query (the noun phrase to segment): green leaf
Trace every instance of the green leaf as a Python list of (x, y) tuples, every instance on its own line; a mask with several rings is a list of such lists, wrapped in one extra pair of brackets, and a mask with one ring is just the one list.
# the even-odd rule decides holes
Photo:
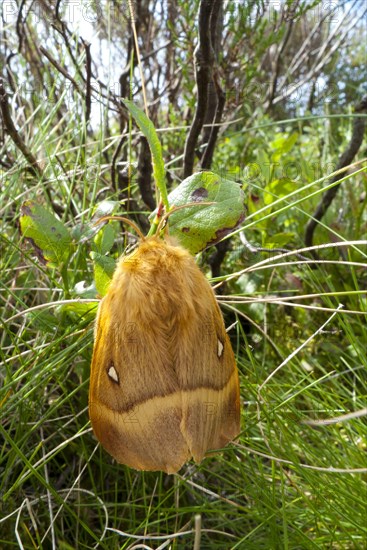
[(117, 211), (120, 206), (120, 201), (104, 200), (97, 204), (93, 214), (93, 220), (96, 221), (100, 218), (106, 216), (111, 216)]
[(279, 134), (269, 145), (278, 152), (282, 154), (290, 152), (293, 147), (297, 141), (299, 136), (298, 132), (294, 132), (289, 135), (285, 134)]
[(291, 242), (294, 237), (294, 233), (288, 232), (281, 232), (283, 233), (279, 233), (269, 236), (265, 236), (263, 243), (264, 248), (276, 248), (283, 247), (287, 245)]
[(162, 147), (152, 121), (146, 116), (144, 112), (140, 109), (131, 101), (127, 99), (123, 99), (122, 101), (132, 116), (148, 142), (152, 156), (153, 174), (157, 187), (160, 192), (162, 201), (167, 211), (169, 210), (169, 205), (165, 180), (165, 171), (162, 153)]
[(92, 219), (86, 223), (81, 224), (77, 224), (72, 228), (71, 233), (73, 240), (81, 244), (82, 244), (94, 237), (101, 229), (104, 226), (95, 223), (100, 219), (105, 216), (112, 216), (118, 210), (120, 206), (120, 202), (118, 201), (105, 200), (98, 204), (94, 211)]
[[(194, 203), (198, 204), (172, 213), (169, 218), (170, 235), (175, 236), (185, 248), (194, 254), (208, 246), (217, 242), (239, 225), (244, 218), (244, 196), (241, 186), (232, 180), (225, 179), (211, 172), (205, 171), (193, 175), (183, 181), (168, 197), (171, 206), (179, 206)], [(213, 202), (214, 204), (200, 206), (200, 202)]]
[(29, 319), (33, 326), (38, 329), (42, 330), (43, 334), (48, 333), (53, 333), (54, 335), (56, 329), (60, 327), (60, 320), (54, 315), (48, 311), (35, 311), (28, 314)]
[(272, 161), (275, 162), (279, 161), (282, 156), (290, 152), (294, 146), (298, 139), (299, 135), (296, 131), (288, 136), (285, 134), (281, 134), (270, 144), (273, 149), (276, 149), (272, 155)]
[(33, 201), (26, 201), (21, 208), (22, 215), (20, 219), (20, 225), (21, 231), (24, 237), (31, 242), (40, 261), (45, 264), (56, 266), (65, 263), (70, 256), (72, 242), (70, 234), (62, 222), (42, 206)]
[(100, 230), (94, 239), (94, 243), (98, 252), (103, 255), (107, 254), (111, 249), (114, 243), (115, 239), (115, 233), (114, 229), (111, 224), (108, 224)]
[(108, 289), (113, 274), (116, 267), (116, 264), (113, 258), (100, 254), (96, 252), (91, 252), (91, 256), (93, 260), (94, 266), (94, 274), (95, 284), (98, 294), (103, 297), (106, 293)]
[(94, 281), (90, 284), (89, 285), (87, 281), (83, 280), (75, 284), (73, 290), (73, 295), (85, 299), (87, 299), (92, 298), (90, 299), (96, 298), (97, 294), (96, 289), (94, 282)]
[(80, 321), (83, 316), (86, 319), (93, 319), (95, 318), (98, 306), (98, 303), (85, 303), (76, 301), (76, 302), (68, 304), (63, 304), (60, 308), (60, 312), (64, 312), (68, 314), (71, 318)]
[(264, 189), (264, 204), (270, 204), (279, 198), (286, 196), (296, 189), (297, 185), (294, 181), (287, 178), (282, 178), (271, 181)]

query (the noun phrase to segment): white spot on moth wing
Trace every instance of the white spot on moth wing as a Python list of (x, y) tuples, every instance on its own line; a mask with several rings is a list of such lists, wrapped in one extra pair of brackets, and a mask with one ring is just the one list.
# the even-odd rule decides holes
[(108, 369), (107, 374), (108, 372), (108, 376), (116, 383), (119, 383), (119, 379), (118, 374), (114, 366), (112, 364)]
[(219, 359), (222, 355), (224, 347), (223, 344), (219, 338), (217, 344), (218, 345), (217, 352)]

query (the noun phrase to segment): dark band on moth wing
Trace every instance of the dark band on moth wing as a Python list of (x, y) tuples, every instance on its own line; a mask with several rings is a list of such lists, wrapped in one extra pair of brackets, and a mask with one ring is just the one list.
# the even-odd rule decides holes
[[(119, 413), (128, 414), (139, 406), (155, 400), (177, 395), (180, 391), (185, 392), (194, 392), (198, 391), (209, 392), (222, 392), (229, 384), (233, 385), (233, 377), (236, 372), (235, 362), (234, 365), (234, 369), (223, 379), (219, 382), (215, 383), (212, 379), (211, 383), (200, 383), (187, 381), (184, 388), (167, 391), (159, 391), (157, 388), (154, 395), (149, 395), (125, 404), (123, 407), (118, 407), (115, 402), (114, 407), (110, 407), (106, 403), (106, 407)], [(223, 364), (224, 354), (227, 344), (226, 339), (217, 335), (217, 345), (216, 354), (221, 364)], [(119, 375), (115, 368), (113, 360), (111, 360), (108, 365), (106, 371), (111, 382), (120, 385)]]
[(108, 366), (106, 370), (108, 376), (111, 381), (119, 385), (119, 377), (114, 365), (113, 361), (111, 361)]

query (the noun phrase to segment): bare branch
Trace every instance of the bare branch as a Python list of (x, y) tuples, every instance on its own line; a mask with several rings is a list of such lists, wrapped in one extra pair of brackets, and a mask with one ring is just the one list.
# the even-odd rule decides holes
[[(366, 116), (354, 117), (352, 138), (347, 148), (340, 158), (336, 170), (339, 170), (346, 167), (351, 164), (353, 159), (357, 153), (363, 141), (364, 133), (366, 125)], [(313, 245), (313, 236), (315, 229), (319, 222), (325, 214), (330, 205), (334, 199), (341, 184), (337, 184), (326, 191), (322, 197), (312, 217), (307, 224), (305, 234), (305, 245), (308, 247)], [(365, 96), (355, 109), (355, 113), (367, 113), (367, 96)], [(336, 182), (342, 177), (338, 175), (331, 179), (331, 184)]]
[(220, 123), (222, 119), (223, 112), (225, 104), (225, 100), (226, 96), (220, 85), (219, 80), (218, 74), (215, 74), (213, 80), (217, 96), (217, 105), (214, 119), (209, 138), (208, 143), (201, 160), (201, 169), (208, 169), (211, 167), (215, 146), (220, 128)]
[(86, 69), (86, 122), (90, 121), (91, 107), (91, 80), (92, 72), (91, 68), (92, 60), (90, 50), (91, 45), (83, 41), (84, 46), (86, 54), (86, 63), (85, 61)]
[(61, 74), (74, 85), (75, 88), (82, 97), (85, 97), (85, 93), (81, 90), (78, 84), (72, 76), (53, 58), (50, 53), (48, 53), (41, 45), (39, 48), (40, 51)]
[(144, 136), (140, 140), (140, 148), (138, 162), (138, 183), (141, 196), (144, 203), (148, 206), (150, 210), (154, 210), (156, 206), (156, 202), (152, 190), (152, 166), (151, 155), (149, 146), (148, 142)]
[(4, 81), (0, 76), (0, 108), (5, 128), (15, 145), (22, 153), (28, 162), (31, 170), (36, 176), (41, 177), (43, 174), (36, 158), (30, 150), (19, 133), (14, 124), (8, 102), (8, 97), (4, 87)]
[(199, 42), (194, 52), (195, 60), (195, 73), (197, 88), (197, 103), (194, 118), (186, 140), (184, 154), (184, 176), (185, 178), (191, 175), (193, 170), (196, 144), (204, 123), (208, 102), (208, 89), (211, 78), (214, 55), (211, 42), (211, 29), (210, 25), (213, 9), (215, 4), (209, 0), (201, 0), (199, 12)]
[[(269, 89), (265, 111), (269, 110), (271, 107), (276, 93), (279, 76), (280, 66), (282, 56), (284, 51), (291, 36), (292, 31), (294, 22), (292, 17), (288, 22), (285, 34), (280, 44), (277, 48), (276, 53), (272, 61), (272, 76)], [(292, 9), (296, 9), (299, 3), (298, 0), (292, 5)]]

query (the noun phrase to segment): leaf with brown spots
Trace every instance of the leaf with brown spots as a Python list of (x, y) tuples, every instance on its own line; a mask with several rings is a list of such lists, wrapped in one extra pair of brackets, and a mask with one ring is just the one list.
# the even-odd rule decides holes
[[(240, 184), (234, 181), (223, 178), (218, 175), (208, 171), (203, 171), (187, 178), (173, 191), (168, 196), (170, 207), (194, 203), (198, 204), (180, 210), (171, 214), (169, 220), (170, 234), (178, 239), (181, 245), (194, 254), (217, 242), (239, 225), (245, 217), (244, 204), (244, 195)], [(200, 206), (200, 202), (213, 204)]]
[(21, 208), (22, 215), (20, 219), (20, 227), (22, 235), (32, 244), (38, 258), (42, 263), (54, 266), (60, 265), (66, 261), (70, 254), (71, 238), (69, 232), (60, 220), (42, 206), (33, 201), (26, 201)]

